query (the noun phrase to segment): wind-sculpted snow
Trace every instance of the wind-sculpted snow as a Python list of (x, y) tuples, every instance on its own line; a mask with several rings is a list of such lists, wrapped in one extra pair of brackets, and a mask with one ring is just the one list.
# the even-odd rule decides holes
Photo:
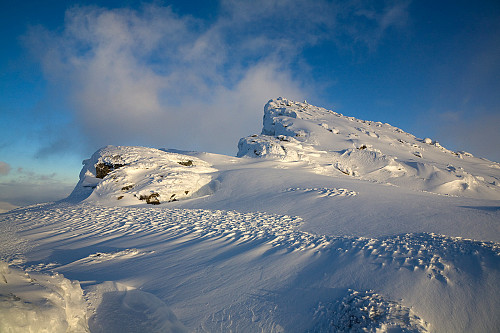
[(0, 264), (0, 302), (1, 330), (21, 331), (40, 319), (40, 328), (53, 321), (55, 330), (103, 332), (343, 332), (493, 332), (499, 329), (500, 287), (499, 200), (500, 165), (465, 153), (449, 151), (430, 139), (419, 139), (389, 124), (359, 120), (307, 104), (280, 99), (270, 101), (265, 107), (262, 134), (240, 139), (238, 156), (260, 158), (236, 158), (215, 154), (133, 147), (108, 146), (96, 152), (84, 165), (76, 188), (67, 200), (17, 209), (0, 215), (0, 259), (9, 264)]
[(159, 299), (152, 294), (114, 282), (109, 281), (90, 287), (86, 294), (88, 302), (88, 308), (90, 315), (89, 326), (92, 333), (129, 332), (154, 332), (177, 333), (184, 333), (188, 332), (184, 325), (180, 322), (172, 311)]
[(134, 248), (130, 249), (127, 249), (119, 251), (114, 251), (109, 253), (103, 252), (97, 252), (90, 255), (86, 257), (76, 261), (71, 264), (73, 265), (93, 265), (102, 263), (108, 261), (112, 261), (125, 260), (133, 258), (136, 258), (153, 253), (155, 251), (145, 251)]
[(316, 193), (321, 197), (334, 197), (338, 196), (345, 197), (349, 197), (357, 195), (358, 193), (354, 191), (346, 190), (348, 189), (326, 188), (311, 188), (313, 189), (305, 188), (290, 188), (286, 190), (288, 191), (286, 192), (295, 192), (312, 193)]
[(77, 332), (89, 332), (86, 315), (86, 308), (82, 290), (77, 282), (73, 282), (58, 274), (27, 273), (22, 270), (12, 267), (8, 267), (7, 263), (0, 261), (0, 332)]
[(32, 248), (31, 244), (25, 239), (21, 238), (16, 234), (21, 228), (15, 223), (7, 223), (1, 227), (0, 238), (0, 260), (4, 260), (15, 263), (23, 261), (22, 254), (26, 252)]
[(428, 332), (428, 324), (412, 312), (412, 310), (395, 302), (386, 300), (381, 296), (371, 291), (361, 292), (353, 290), (348, 290), (348, 294), (341, 300), (335, 303), (319, 304), (314, 314), (314, 320), (318, 322), (313, 331), (314, 332), (337, 332), (341, 333), (346, 332), (398, 332), (411, 333)]
[(421, 139), (388, 124), (361, 120), (308, 104), (278, 98), (267, 103), (264, 109), (263, 128), (261, 134), (242, 138), (238, 145), (238, 156), (261, 157), (277, 159), (284, 161), (305, 161), (309, 163), (312, 171), (321, 174), (337, 177), (345, 175), (366, 180), (392, 184), (441, 194), (479, 198), (500, 199), (500, 180), (499, 163), (477, 158), (466, 152), (452, 152), (429, 138)]
[[(261, 213), (243, 213), (232, 211), (189, 209), (102, 207), (89, 204), (57, 204), (39, 208), (27, 209), (3, 215), (1, 225), (17, 224), (23, 231), (19, 234), (37, 243), (60, 247), (70, 244), (72, 248), (87, 248), (89, 244), (108, 243), (129, 238), (135, 246), (111, 251), (97, 251), (85, 256), (61, 262), (50, 262), (38, 269), (72, 270), (134, 260), (139, 262), (148, 257), (154, 257), (161, 248), (170, 244), (195, 244), (199, 242), (225, 242), (237, 251), (253, 252), (260, 248), (252, 257), (254, 262), (259, 257), (265, 258), (267, 253), (297, 253), (309, 257), (309, 264), (313, 264), (315, 254), (321, 254), (320, 258), (336, 264), (325, 271), (336, 267), (342, 272), (342, 267), (352, 265), (360, 261), (382, 275), (393, 270), (404, 270), (444, 285), (460, 283), (460, 275), (471, 276), (478, 274), (477, 267), (482, 267), (483, 272), (500, 270), (500, 245), (492, 242), (483, 242), (426, 233), (400, 235), (380, 238), (316, 235), (300, 231), (301, 217)], [(406, 332), (425, 332), (425, 318), (421, 319), (402, 304), (387, 300), (376, 294), (353, 292), (340, 301), (332, 298), (329, 305), (317, 308), (314, 315), (309, 313), (310, 322), (320, 331), (326, 327), (335, 327), (334, 331), (366, 328), (366, 331), (373, 331), (377, 328), (397, 327)], [(216, 328), (211, 320), (223, 321), (218, 323), (228, 329), (231, 325), (227, 318), (241, 316), (239, 325), (249, 325), (245, 309), (249, 303), (227, 308), (227, 312), (207, 317), (200, 332)], [(267, 316), (254, 327), (278, 327), (280, 317)], [(168, 259), (163, 258), (164, 265), (169, 266)], [(151, 249), (149, 241), (157, 245)], [(349, 193), (342, 190), (335, 190), (339, 193)], [(31, 271), (38, 266), (31, 264)]]
[[(81, 237), (100, 237), (104, 235), (109, 238), (140, 233), (151, 233), (156, 235), (167, 234), (174, 236), (194, 234), (199, 238), (222, 237), (237, 242), (244, 242), (261, 238), (274, 247), (284, 247), (292, 250), (319, 249), (329, 248), (342, 252), (350, 251), (359, 252), (371, 257), (381, 264), (392, 262), (404, 267), (434, 271), (436, 267), (444, 267), (440, 262), (442, 256), (452, 261), (453, 256), (464, 255), (483, 256), (487, 254), (500, 255), (500, 246), (495, 242), (481, 242), (432, 234), (408, 234), (382, 238), (375, 238), (316, 235), (297, 230), (302, 222), (302, 218), (283, 215), (277, 215), (258, 212), (252, 213), (241, 213), (234, 211), (188, 209), (103, 207), (86, 204), (77, 205), (57, 205), (50, 209), (40, 210), (28, 210), (7, 215), (5, 219), (22, 225), (28, 230), (39, 232), (43, 231), (46, 237), (55, 237), (72, 238), (75, 243)], [(145, 252), (138, 249), (129, 249), (113, 253), (97, 253), (81, 260), (82, 262), (107, 260), (113, 257), (120, 258), (131, 256), (146, 255), (152, 252)], [(354, 195), (352, 191), (336, 190), (343, 195)], [(330, 196), (333, 191), (319, 190), (319, 193)], [(64, 226), (54, 231), (49, 231), (53, 225)]]
[[(365, 255), (372, 258), (372, 262), (383, 266), (391, 264), (414, 271), (419, 270), (424, 271), (429, 279), (436, 279), (445, 283), (450, 280), (448, 275), (450, 271), (460, 269), (454, 265), (457, 259), (466, 257), (471, 258), (477, 263), (481, 264), (495, 262), (498, 270), (500, 262), (500, 244), (491, 242), (481, 242), (459, 238), (453, 238), (440, 235), (421, 233), (423, 234), (408, 234), (379, 239), (371, 239), (363, 245), (362, 250)], [(465, 266), (459, 268), (470, 274), (475, 274), (476, 267)]]

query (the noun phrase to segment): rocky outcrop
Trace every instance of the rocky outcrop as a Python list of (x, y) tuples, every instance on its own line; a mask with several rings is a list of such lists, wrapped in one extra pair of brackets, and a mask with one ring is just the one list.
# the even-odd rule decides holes
[(336, 112), (311, 105), (306, 102), (296, 102), (281, 98), (270, 100), (264, 107), (263, 125), (261, 134), (255, 134), (239, 140), (237, 157), (265, 158), (286, 161), (302, 161), (307, 163), (313, 172), (329, 176), (342, 177), (346, 176), (442, 194), (491, 199), (500, 198), (500, 164), (483, 159), (476, 158), (466, 152), (454, 152), (443, 147), (439, 143), (428, 138), (420, 139), (396, 127), (378, 122), (367, 121), (345, 116)]
[(87, 200), (103, 202), (119, 200), (119, 205), (126, 205), (144, 202), (148, 204), (157, 205), (161, 203), (177, 201), (190, 198), (199, 194), (200, 189), (204, 188), (212, 179), (212, 175), (216, 170), (208, 163), (195, 157), (151, 148), (137, 147), (109, 146), (99, 150), (89, 159), (84, 161), (84, 166), (80, 175), (80, 180), (72, 194), (73, 199), (78, 196)]

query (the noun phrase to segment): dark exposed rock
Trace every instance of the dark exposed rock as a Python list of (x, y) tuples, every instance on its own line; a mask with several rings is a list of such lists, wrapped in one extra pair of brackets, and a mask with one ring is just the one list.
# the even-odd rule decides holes
[(95, 165), (96, 171), (96, 177), (102, 179), (110, 172), (110, 170), (109, 166), (103, 163), (99, 163)]
[(145, 200), (147, 204), (151, 204), (156, 205), (160, 204), (159, 197), (160, 195), (157, 193), (153, 193), (149, 195), (141, 195), (139, 198), (139, 200)]
[(103, 163), (99, 163), (95, 165), (96, 171), (96, 177), (102, 179), (112, 171), (119, 168), (125, 166), (122, 164), (117, 164)]
[(121, 190), (123, 191), (127, 191), (133, 188), (133, 186), (135, 185), (131, 184), (123, 187), (122, 188)]
[(186, 166), (191, 166), (193, 165), (193, 161), (192, 160), (188, 160), (187, 161), (183, 161), (177, 162), (181, 165)]

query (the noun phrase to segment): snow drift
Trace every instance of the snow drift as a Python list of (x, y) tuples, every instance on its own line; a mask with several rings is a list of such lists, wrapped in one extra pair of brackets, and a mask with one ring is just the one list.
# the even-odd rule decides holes
[(0, 332), (89, 332), (86, 314), (86, 306), (83, 297), (83, 292), (78, 282), (68, 280), (59, 274), (43, 274), (35, 272), (30, 273), (8, 266), (6, 262), (0, 261)]

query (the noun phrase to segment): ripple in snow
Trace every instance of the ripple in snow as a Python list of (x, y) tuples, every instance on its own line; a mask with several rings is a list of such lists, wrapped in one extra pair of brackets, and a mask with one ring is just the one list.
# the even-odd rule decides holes
[(288, 192), (296, 192), (311, 193), (315, 193), (319, 194), (320, 197), (333, 197), (337, 196), (348, 197), (354, 196), (358, 194), (357, 192), (345, 189), (339, 188), (341, 189), (333, 188), (290, 188), (285, 191)]

